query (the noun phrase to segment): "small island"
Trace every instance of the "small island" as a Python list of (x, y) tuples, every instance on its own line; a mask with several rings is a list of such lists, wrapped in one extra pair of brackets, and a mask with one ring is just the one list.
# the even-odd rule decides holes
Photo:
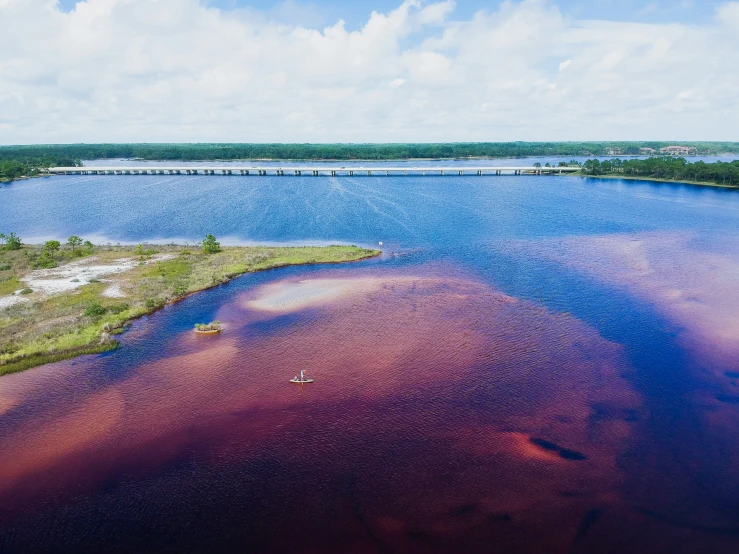
[(198, 323), (195, 324), (195, 330), (196, 334), (205, 335), (212, 335), (220, 333), (222, 330), (222, 325), (219, 321), (215, 321), (208, 324), (204, 324)]
[[(153, 312), (190, 294), (227, 283), (242, 274), (293, 265), (350, 262), (377, 256), (381, 251), (351, 246), (300, 247), (222, 247), (213, 235), (207, 235), (201, 243), (188, 245), (97, 245), (73, 235), (64, 243), (53, 239), (42, 245), (27, 245), (14, 233), (0, 233), (0, 375), (14, 372), (80, 355), (104, 352), (117, 348), (120, 344), (115, 339), (133, 320)], [(211, 322), (203, 332), (215, 334), (220, 331), (220, 322)]]

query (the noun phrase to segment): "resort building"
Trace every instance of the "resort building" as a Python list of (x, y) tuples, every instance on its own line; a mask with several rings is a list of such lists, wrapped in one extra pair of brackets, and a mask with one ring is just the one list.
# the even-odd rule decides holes
[(671, 146), (665, 147), (660, 149), (660, 153), (675, 156), (685, 156), (694, 155), (697, 153), (697, 149), (695, 148), (683, 146), (679, 146)]

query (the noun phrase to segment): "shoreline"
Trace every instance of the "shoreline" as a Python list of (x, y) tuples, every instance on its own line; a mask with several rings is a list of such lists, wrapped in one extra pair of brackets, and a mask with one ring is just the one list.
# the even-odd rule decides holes
[(8, 184), (13, 182), (43, 177), (47, 175), (39, 173), (35, 175), (26, 175), (11, 179), (7, 178), (0, 178), (0, 184)]
[[(76, 315), (65, 315), (67, 319), (74, 318), (75, 326), (60, 329), (55, 342), (45, 341), (22, 330), (17, 333), (27, 340), (7, 343), (17, 348), (18, 356), (0, 350), (0, 355), (7, 358), (0, 363), (0, 376), (21, 371), (46, 364), (89, 354), (97, 354), (117, 349), (121, 344), (112, 337), (122, 333), (136, 320), (154, 313), (187, 297), (227, 283), (246, 274), (299, 265), (338, 264), (366, 260), (380, 256), (383, 251), (352, 246), (293, 247), (223, 247), (223, 265), (218, 266), (218, 274), (213, 273), (214, 258), (220, 254), (201, 255), (194, 249), (178, 245), (171, 248), (180, 250), (180, 255), (154, 260), (149, 256), (146, 262), (143, 255), (135, 268), (117, 274), (127, 280), (133, 278), (135, 287), (145, 287), (147, 280), (155, 279), (161, 281), (169, 270), (178, 271), (185, 262), (182, 258), (193, 265), (192, 272), (202, 270), (208, 273), (208, 280), (197, 282), (183, 290), (175, 291), (154, 299), (144, 298), (150, 293), (120, 297), (107, 297), (104, 291), (112, 289), (109, 278), (102, 282), (96, 278), (71, 290), (39, 297), (31, 304), (20, 304), (23, 309), (30, 306), (45, 314), (37, 318), (37, 326), (48, 330), (48, 322), (59, 318), (59, 313), (52, 313), (54, 305), (77, 301)], [(120, 299), (138, 303), (119, 312), (111, 310), (109, 316), (87, 317), (78, 314), (86, 305), (97, 303), (112, 309)], [(106, 252), (110, 258), (123, 253), (132, 253), (128, 247), (116, 247)], [(11, 321), (19, 315), (8, 312), (10, 307), (0, 311), (0, 324), (4, 317)], [(252, 260), (233, 265), (238, 255), (253, 256)], [(24, 250), (40, 250), (38, 245), (26, 245)], [(55, 344), (74, 343), (66, 347), (56, 348)], [(21, 279), (29, 279), (30, 272)], [(61, 269), (70, 266), (66, 263)]]
[(726, 185), (712, 182), (694, 181), (668, 179), (652, 177), (644, 177), (617, 175), (590, 175), (579, 173), (575, 173), (574, 176), (597, 179), (615, 179), (639, 181), (664, 183), (669, 184), (698, 186), (719, 188), (733, 190), (739, 190), (739, 186)]

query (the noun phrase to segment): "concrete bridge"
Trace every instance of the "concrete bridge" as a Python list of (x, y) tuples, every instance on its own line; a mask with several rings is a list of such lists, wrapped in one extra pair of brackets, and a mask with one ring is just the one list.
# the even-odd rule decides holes
[(328, 175), (332, 176), (341, 175), (355, 176), (366, 175), (438, 175), (494, 175), (511, 174), (518, 175), (527, 174), (532, 175), (574, 173), (579, 171), (580, 167), (540, 167), (530, 166), (512, 167), (490, 166), (473, 167), (469, 166), (429, 167), (367, 167), (293, 166), (282, 167), (274, 166), (253, 166), (249, 167), (229, 166), (224, 167), (168, 166), (159, 167), (149, 166), (115, 167), (51, 167), (46, 172), (50, 174), (125, 175), (244, 175), (279, 175), (311, 176)]

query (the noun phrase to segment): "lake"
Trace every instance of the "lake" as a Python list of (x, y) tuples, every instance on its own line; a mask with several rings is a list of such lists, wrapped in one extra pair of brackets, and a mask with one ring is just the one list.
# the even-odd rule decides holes
[[(564, 176), (300, 176), (110, 176), (74, 175), (20, 181), (0, 188), (0, 229), (32, 242), (75, 234), (98, 243), (195, 242), (212, 232), (225, 244), (382, 244), (382, 257), (347, 265), (295, 267), (249, 275), (183, 300), (133, 324), (115, 352), (52, 364), (0, 378), (0, 551), (40, 551), (491, 552), (734, 552), (739, 546), (739, 192), (715, 188)], [(219, 337), (195, 337), (192, 324), (219, 319), (226, 327)], [(305, 387), (288, 383), (303, 368), (316, 382)]]

